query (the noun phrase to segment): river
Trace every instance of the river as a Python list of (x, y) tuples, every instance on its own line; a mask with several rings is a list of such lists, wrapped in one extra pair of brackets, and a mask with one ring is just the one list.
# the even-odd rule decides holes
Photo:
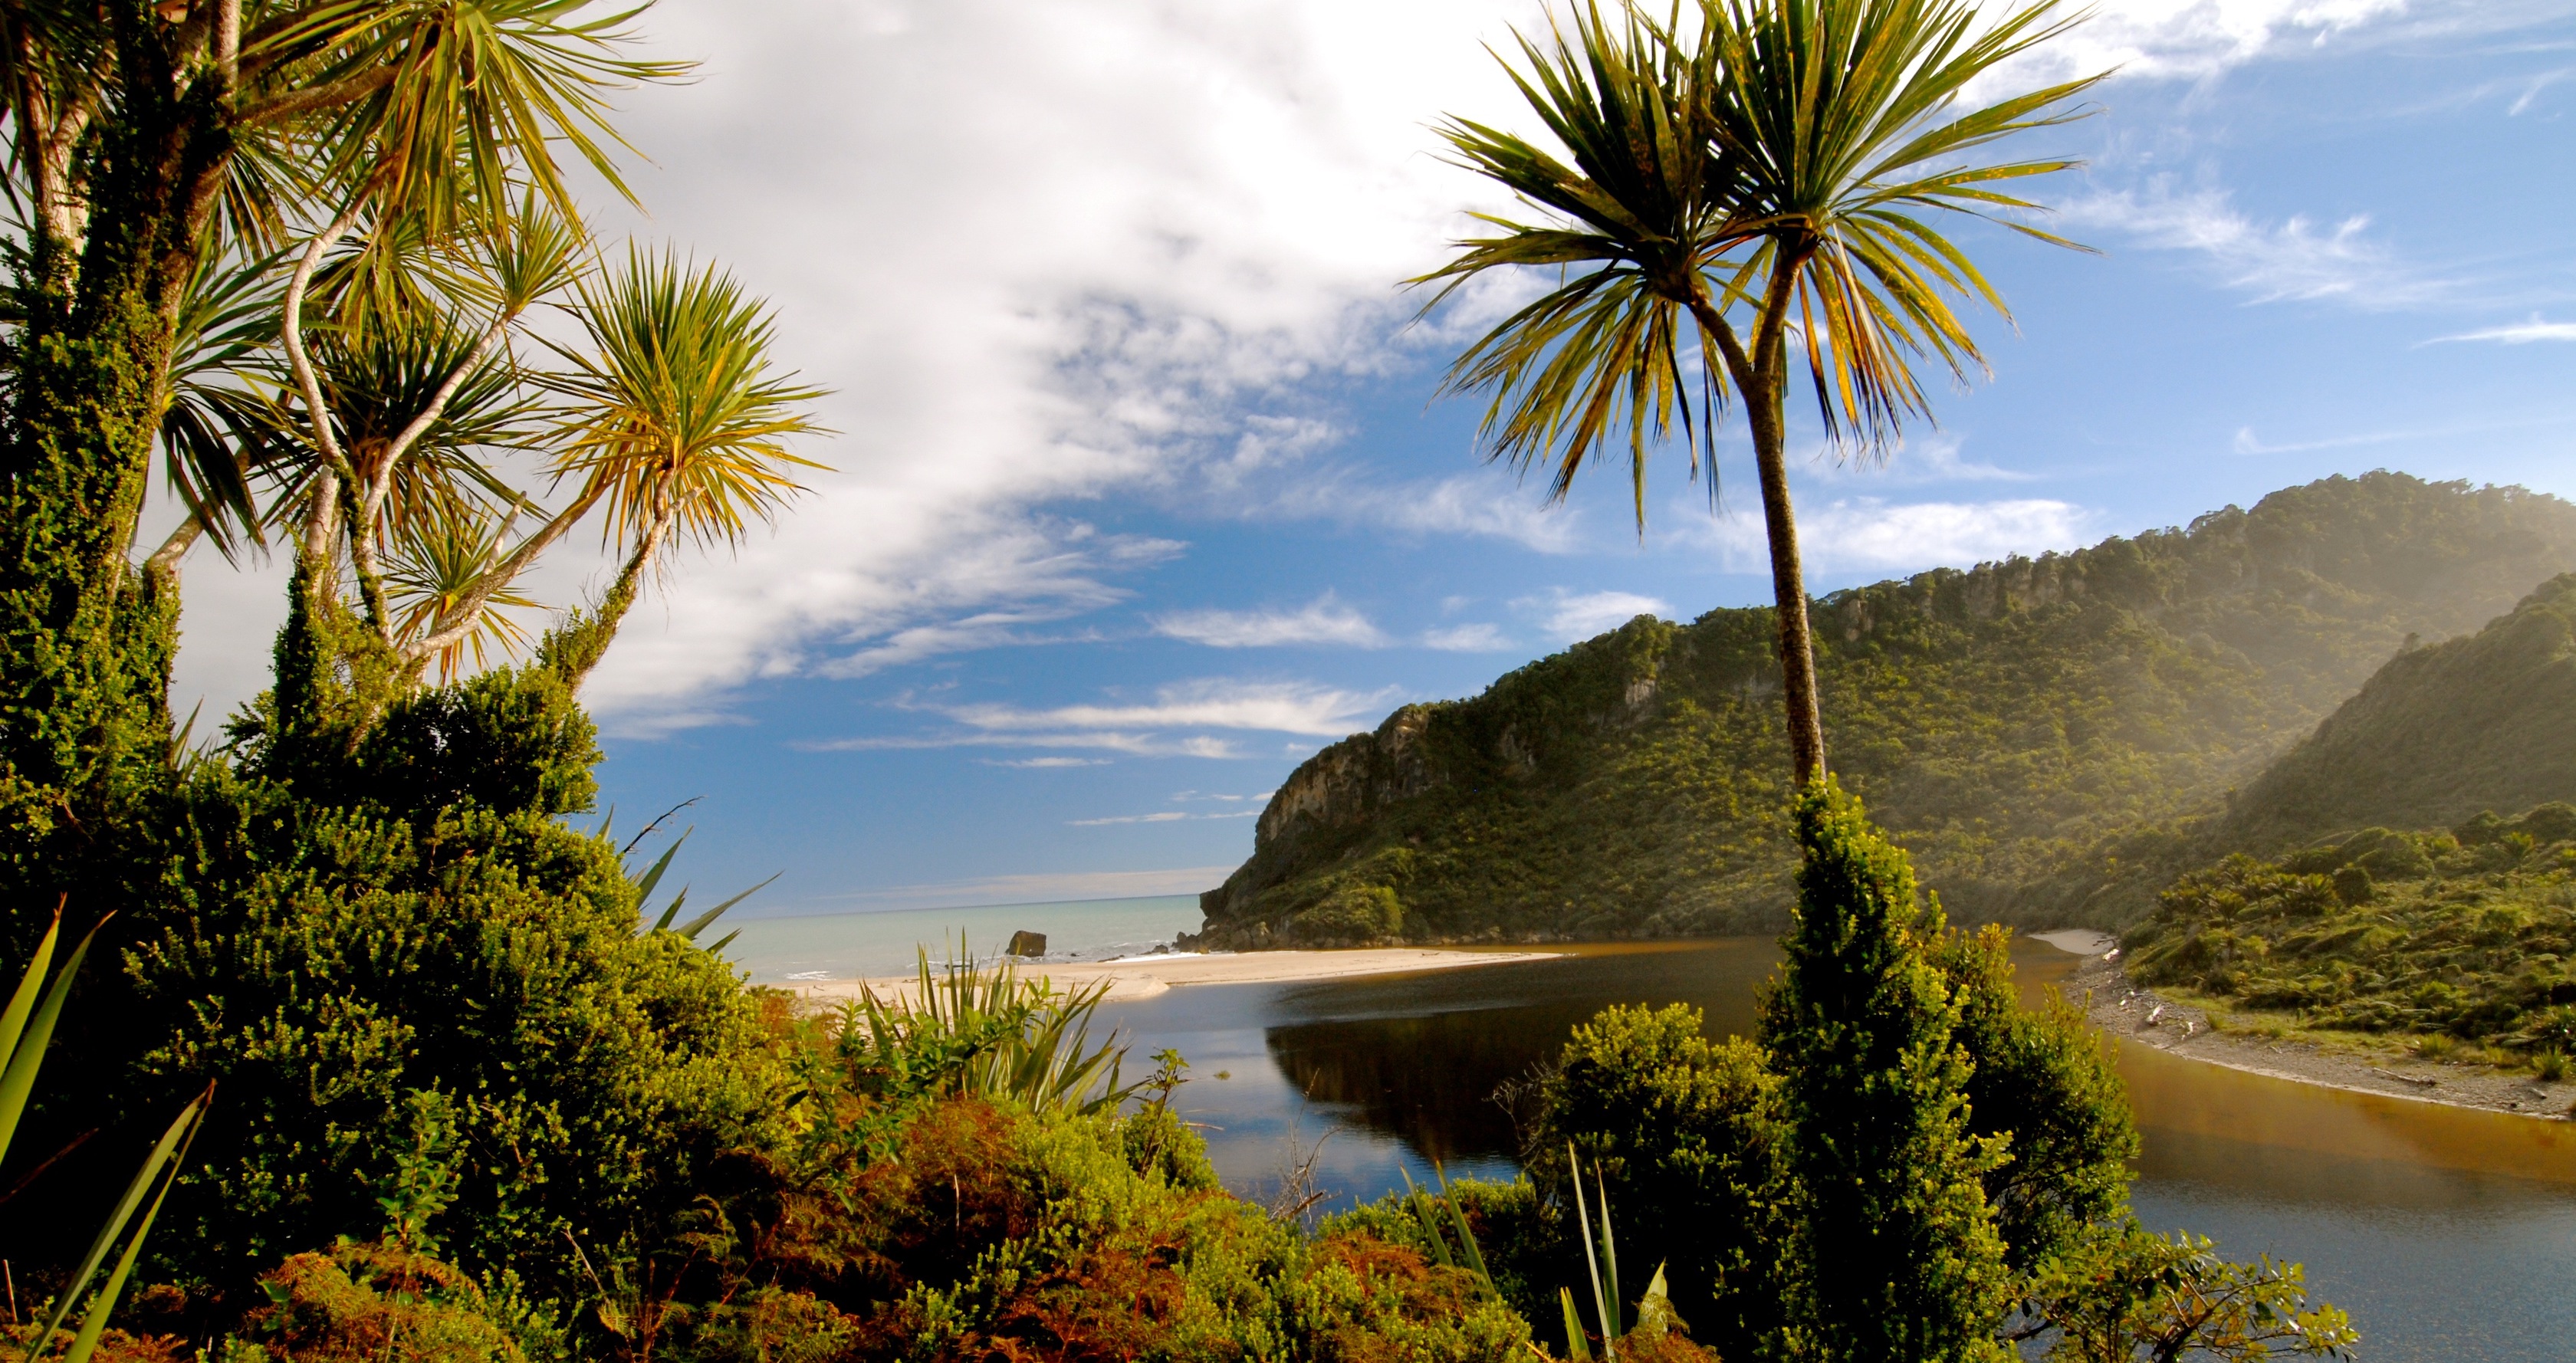
[[(2576, 1125), (2329, 1090), (2230, 1071), (2122, 1042), (2118, 1054), (2144, 1137), (2133, 1204), (2150, 1228), (2209, 1234), (2231, 1258), (2265, 1253), (2305, 1263), (2312, 1291), (2352, 1312), (2369, 1360), (2565, 1360), (2576, 1347)], [(1277, 1190), (1291, 1165), (1311, 1156), (1314, 1183), (1342, 1206), (1398, 1187), (1400, 1167), (1422, 1178), (1436, 1158), (1452, 1172), (1509, 1177), (1515, 1143), (1509, 1117), (1489, 1096), (1559, 1048), (1569, 1029), (1609, 1003), (1689, 1003), (1704, 1010), (1712, 1035), (1752, 1030), (1756, 990), (1778, 957), (1769, 938), (1585, 948), (1569, 959), (1306, 985), (1194, 986), (1104, 1010), (1145, 1055), (1172, 1046), (1192, 1063), (1177, 1105), (1205, 1131), (1217, 1169), (1235, 1190), (1260, 1198)], [(2065, 974), (2074, 958), (2027, 941), (2015, 953), (2026, 990)]]

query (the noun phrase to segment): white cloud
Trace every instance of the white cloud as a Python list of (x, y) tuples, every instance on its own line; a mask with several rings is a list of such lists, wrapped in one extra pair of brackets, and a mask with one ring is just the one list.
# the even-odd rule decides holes
[[(1938, 566), (1964, 567), (2013, 555), (2075, 548), (2088, 541), (2095, 513), (2067, 502), (2045, 499), (1896, 503), (1864, 497), (1801, 504), (1798, 509), (1798, 534), (1802, 560), (1810, 572), (1913, 571)], [(1770, 566), (1762, 519), (1747, 510), (1700, 518), (1688, 533), (1714, 550), (1728, 572), (1767, 575)]]
[[(1152, 703), (1028, 709), (1000, 704), (944, 704), (913, 698), (905, 707), (949, 719), (955, 727), (939, 732), (870, 736), (798, 743), (799, 750), (819, 752), (909, 750), (967, 747), (1008, 747), (1103, 750), (1142, 756), (1179, 756), (1226, 759), (1247, 755), (1236, 741), (1208, 731), (1267, 732), (1338, 738), (1368, 725), (1401, 693), (1395, 688), (1363, 693), (1301, 683), (1271, 683), (1210, 679), (1159, 687)], [(1072, 761), (1033, 760), (1048, 765), (1068, 765)]]
[(941, 707), (942, 714), (987, 734), (1074, 730), (1139, 731), (1207, 728), (1337, 736), (1350, 732), (1353, 721), (1386, 704), (1393, 691), (1361, 693), (1299, 683), (1251, 683), (1209, 679), (1158, 688), (1154, 703), (1143, 705), (1082, 705), (1033, 710), (994, 704)]
[(2224, 192), (2206, 189), (2180, 193), (2160, 178), (2143, 191), (2104, 192), (2067, 204), (2064, 217), (2071, 226), (2107, 228), (2153, 248), (2196, 253), (2223, 284), (2247, 291), (2258, 301), (2335, 299), (2365, 308), (2390, 308), (2420, 304), (2447, 294), (2453, 286), (2401, 263), (2382, 245), (2367, 238), (2368, 216), (2355, 214), (2326, 227), (2295, 214), (2276, 224), (2265, 224), (2235, 210)]
[(1429, 629), (1422, 637), (1423, 646), (1435, 650), (1457, 652), (1497, 652), (1510, 650), (1514, 645), (1498, 626), (1491, 623), (1476, 622), (1450, 627)]
[(1271, 611), (1236, 612), (1214, 609), (1177, 612), (1157, 617), (1152, 621), (1158, 634), (1215, 647), (1232, 648), (1320, 644), (1367, 648), (1385, 647), (1388, 638), (1361, 613), (1340, 603), (1330, 590), (1295, 613)]
[(1221, 884), (1237, 867), (1231, 865), (1119, 871), (1018, 874), (890, 887), (828, 897), (826, 901), (844, 912), (847, 906), (864, 906), (863, 911), (887, 911), (916, 907), (955, 907), (1021, 904), (1198, 893)]
[(2311, 49), (2366, 25), (2404, 15), (2408, 0), (2108, 0), (2096, 6), (2093, 19), (2024, 63), (2063, 76), (2118, 68), (2124, 77), (2152, 79), (2199, 79), (2297, 45)]
[(1586, 639), (1615, 628), (1642, 614), (1666, 616), (1672, 608), (1660, 599), (1617, 591), (1601, 591), (1578, 594), (1558, 587), (1545, 596), (1516, 600), (1514, 606), (1539, 618), (1550, 637), (1571, 642)]
[(976, 759), (981, 765), (1019, 769), (1058, 769), (1110, 765), (1110, 759), (1051, 756), (1022, 759)]
[(1178, 811), (1168, 811), (1137, 815), (1114, 816), (1066, 821), (1068, 825), (1080, 827), (1249, 818), (1258, 817), (1261, 811), (1248, 810), (1217, 813), (1195, 814)]
[(2450, 342), (2495, 342), (2510, 345), (2519, 345), (2537, 342), (2561, 342), (2576, 341), (2576, 323), (2544, 321), (2536, 312), (2527, 322), (2502, 326), (2437, 338), (2431, 343)]

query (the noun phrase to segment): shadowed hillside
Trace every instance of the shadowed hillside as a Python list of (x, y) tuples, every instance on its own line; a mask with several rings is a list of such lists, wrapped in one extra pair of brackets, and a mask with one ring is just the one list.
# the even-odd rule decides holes
[[(2197, 861), (2233, 786), (2250, 779), (2411, 641), (2474, 631), (2550, 576), (2576, 568), (2576, 505), (2518, 489), (2439, 484), (2386, 472), (2314, 483), (2201, 517), (2189, 528), (2114, 539), (2077, 552), (1932, 573), (1834, 594), (1814, 608), (1830, 758), (1838, 774), (1904, 842), (1958, 917), (2032, 923), (2122, 923), (2145, 911), (2169, 874)], [(1377, 729), (1325, 748), (1285, 781), (1260, 819), (1254, 856), (1204, 901), (1209, 945), (1694, 934), (1776, 929), (1787, 905), (1786, 759), (1768, 609), (1723, 609), (1682, 627), (1646, 617), (1505, 676), (1476, 699), (1402, 707)]]

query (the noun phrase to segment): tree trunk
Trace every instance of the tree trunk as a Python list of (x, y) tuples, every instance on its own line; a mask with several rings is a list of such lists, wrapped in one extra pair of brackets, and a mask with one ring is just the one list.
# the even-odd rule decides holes
[[(169, 580), (139, 573), (129, 559), (165, 391), (172, 308), (193, 264), (199, 225), (221, 180), (231, 145), (209, 91), (178, 92), (160, 24), (144, 5), (109, 6), (121, 98), (114, 119), (97, 130), (97, 170), (84, 198), (93, 208), (84, 238), (66, 241), (40, 222), (21, 281), (28, 295), (11, 416), (0, 446), (0, 896), (13, 905), (49, 904), (67, 890), (96, 910), (136, 870), (108, 849), (169, 781), (168, 669), (176, 644), (176, 599)], [(33, 932), (32, 909), (0, 908), (11, 943)]]
[(1754, 353), (1747, 355), (1715, 306), (1702, 294), (1686, 300), (1702, 330), (1703, 345), (1717, 348), (1744, 398), (1763, 504), (1774, 591), (1777, 633), (1794, 788), (1802, 791), (1826, 770), (1808, 603), (1785, 467), (1785, 366), (1780, 358), (1791, 272), (1774, 279), (1760, 322)]
[(648, 525), (646, 532), (594, 612), (586, 619), (577, 618), (550, 636), (540, 654), (570, 688), (576, 691), (603, 655), (640, 590), (642, 572), (649, 568), (665, 542), (674, 517), (667, 510)]
[(1747, 402), (1770, 556), (1787, 723), (1796, 788), (1803, 789), (1825, 771), (1825, 758), (1808, 603), (1785, 467), (1785, 434), (1782, 395), (1776, 385)]

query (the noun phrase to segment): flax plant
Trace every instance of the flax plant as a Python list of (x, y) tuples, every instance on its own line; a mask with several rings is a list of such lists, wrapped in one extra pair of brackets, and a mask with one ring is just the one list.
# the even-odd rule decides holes
[(891, 1093), (950, 1094), (1013, 1101), (1035, 1110), (1086, 1114), (1115, 1109), (1144, 1085), (1119, 1082), (1126, 1047), (1113, 1037), (1093, 1044), (1088, 1023), (1108, 991), (1107, 981), (1061, 993), (1045, 980), (1023, 977), (1012, 964), (981, 965), (961, 945), (956, 960), (935, 967), (923, 949), (912, 988), (885, 998), (868, 989), (844, 1011), (839, 1049), (845, 1063)]
[(1770, 552), (1793, 775), (1801, 787), (1825, 768), (1805, 587), (1786, 472), (1786, 397), (1793, 369), (1805, 370), (1828, 439), (1843, 458), (1875, 462), (1893, 451), (1908, 420), (1932, 415), (1914, 367), (1928, 360), (1964, 382), (1984, 361), (1953, 300), (1979, 300), (2009, 319), (2002, 297), (1940, 225), (1943, 214), (1974, 216), (2060, 247), (2074, 244), (2020, 220), (2039, 206), (1998, 186), (2077, 165), (2063, 158), (1994, 159), (1983, 150), (2004, 137), (2084, 116), (2072, 101), (2102, 76), (2052, 84), (1962, 114), (1955, 105), (1972, 82), (2079, 23), (2047, 0), (1986, 15), (1968, 0), (1701, 0), (1660, 20), (1632, 5), (1606, 15), (1597, 3), (1578, 9), (1543, 42), (1518, 36), (1519, 64), (1500, 58), (1561, 156), (1517, 134), (1453, 116), (1438, 128), (1455, 163), (1506, 187), (1544, 221), (1477, 215), (1498, 233), (1460, 241), (1455, 259), (1413, 283), (1438, 286), (1429, 307), (1489, 272), (1556, 271), (1557, 283), (1475, 341), (1450, 368), (1442, 391), (1489, 395), (1480, 431), (1489, 456), (1524, 472), (1547, 467), (1554, 500), (1616, 440), (1626, 444), (1635, 514), (1642, 534), (1648, 454), (1678, 433), (1694, 478), (1704, 463), (1715, 495), (1714, 434), (1722, 407), (1741, 399), (1753, 449)]
[[(63, 1352), (64, 1363), (87, 1363), (94, 1354), (211, 1101), (211, 1087), (188, 1104), (165, 1129), (95, 1235), (90, 1246), (55, 1296), (53, 1307), (28, 1352), (27, 1363), (38, 1363), (52, 1355), (61, 1326), (87, 1302), (77, 1331)], [(75, 979), (103, 921), (82, 938), (48, 987), (46, 978), (61, 931), (60, 907), (36, 946), (5, 1009), (0, 1009), (0, 1159), (6, 1156)]]

